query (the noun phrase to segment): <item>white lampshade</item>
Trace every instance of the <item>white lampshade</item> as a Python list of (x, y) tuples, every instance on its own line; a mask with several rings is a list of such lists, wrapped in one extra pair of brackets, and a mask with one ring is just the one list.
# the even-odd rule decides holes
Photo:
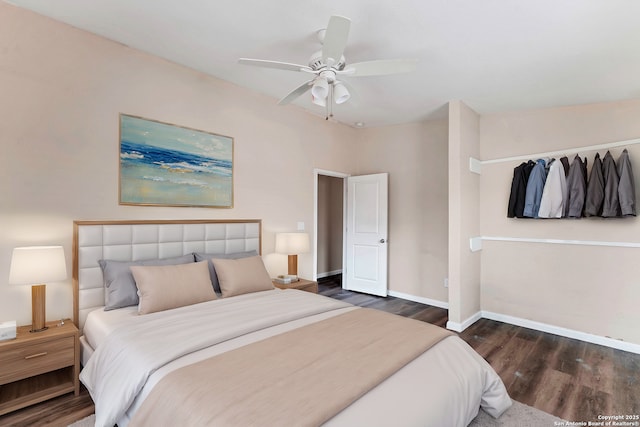
[(340, 82), (337, 82), (333, 85), (335, 102), (337, 104), (341, 104), (345, 102), (350, 98), (350, 94), (346, 87)]
[(290, 255), (294, 255), (308, 252), (310, 247), (309, 240), (309, 235), (306, 233), (295, 232), (293, 233), (277, 233), (276, 236), (275, 251), (278, 253)]
[(9, 284), (20, 285), (26, 285), (39, 284), (47, 282), (58, 282), (66, 279), (67, 275), (64, 251), (63, 246), (37, 246), (35, 247), (22, 247), (14, 248), (11, 261), (9, 277)]
[(312, 95), (312, 103), (319, 106), (324, 107), (326, 107), (326, 99), (322, 98), (317, 98)]
[(326, 78), (322, 77), (317, 77), (312, 87), (311, 91), (313, 98), (323, 99), (323, 100), (327, 98), (329, 90), (328, 82)]

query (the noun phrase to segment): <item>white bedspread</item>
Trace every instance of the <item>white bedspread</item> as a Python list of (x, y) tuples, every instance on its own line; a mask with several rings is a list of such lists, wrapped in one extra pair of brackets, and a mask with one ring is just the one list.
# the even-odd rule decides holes
[[(338, 301), (304, 292), (274, 290), (214, 301), (153, 314), (135, 317), (127, 326), (120, 327), (100, 345), (81, 374), (81, 379), (88, 388), (95, 403), (97, 426), (117, 424), (124, 427), (156, 383), (169, 373), (178, 368), (285, 331), (357, 308)], [(397, 425), (400, 420), (403, 426), (465, 426), (476, 416), (480, 406), (496, 418), (512, 404), (500, 378), (486, 361), (456, 335), (442, 341), (365, 395), (325, 424), (332, 427), (351, 427), (355, 425), (365, 425), (369, 427)], [(126, 350), (137, 346), (145, 353), (137, 351), (132, 354)], [(178, 348), (176, 344), (180, 340), (185, 340), (185, 347)]]
[(500, 378), (489, 364), (463, 340), (456, 336), (446, 338), (355, 402), (326, 423), (322, 427), (351, 427), (356, 426), (379, 427), (397, 426), (408, 427), (442, 426), (451, 427), (465, 427), (477, 416), (480, 407), (495, 418), (499, 417), (512, 403)]
[(159, 368), (177, 358), (251, 332), (320, 313), (350, 306), (337, 300), (315, 297), (311, 294), (300, 292), (283, 292), (275, 290), (248, 294), (228, 299), (222, 299), (138, 317), (127, 325), (116, 329), (98, 347), (81, 373), (80, 378), (94, 400), (96, 413), (96, 426), (112, 426), (122, 417), (146, 382), (149, 375)]

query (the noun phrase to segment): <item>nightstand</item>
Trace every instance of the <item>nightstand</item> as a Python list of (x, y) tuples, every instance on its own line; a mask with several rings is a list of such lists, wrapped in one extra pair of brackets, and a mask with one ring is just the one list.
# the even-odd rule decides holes
[(0, 342), (0, 415), (71, 392), (79, 396), (79, 351), (78, 330), (71, 320), (66, 320), (63, 326), (58, 326), (59, 321), (47, 322), (48, 330), (30, 333), (31, 326), (18, 327), (16, 339)]
[(274, 286), (281, 289), (296, 289), (316, 293), (318, 292), (318, 285), (316, 281), (312, 281), (304, 279), (299, 279), (298, 281), (287, 284), (283, 284), (279, 283), (274, 280), (273, 283)]

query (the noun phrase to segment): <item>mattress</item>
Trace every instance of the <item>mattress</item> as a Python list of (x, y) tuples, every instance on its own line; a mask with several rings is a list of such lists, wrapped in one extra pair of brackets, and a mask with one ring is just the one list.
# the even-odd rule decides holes
[(110, 333), (119, 327), (125, 325), (134, 317), (138, 316), (137, 306), (132, 306), (114, 310), (104, 311), (103, 307), (97, 308), (88, 314), (83, 330), (83, 335), (87, 343), (94, 349), (98, 347)]

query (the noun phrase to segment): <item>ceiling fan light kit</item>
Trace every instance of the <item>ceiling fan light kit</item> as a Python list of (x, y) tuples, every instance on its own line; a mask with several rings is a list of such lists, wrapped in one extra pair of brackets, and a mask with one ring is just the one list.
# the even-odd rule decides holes
[(326, 119), (332, 116), (331, 103), (342, 104), (349, 100), (351, 94), (344, 84), (337, 79), (337, 75), (352, 77), (386, 75), (409, 72), (415, 70), (416, 60), (380, 60), (355, 63), (347, 66), (343, 53), (346, 46), (351, 21), (347, 17), (337, 16), (331, 16), (327, 28), (317, 32), (318, 38), (322, 44), (322, 49), (312, 55), (307, 66), (276, 61), (243, 58), (239, 58), (239, 63), (249, 65), (314, 74), (313, 78), (299, 86), (279, 101), (278, 105), (284, 105), (290, 103), (310, 90), (312, 97), (312, 103), (326, 108)]
[(314, 98), (323, 99), (323, 100), (327, 98), (329, 91), (329, 86), (328, 81), (325, 77), (321, 76), (316, 78), (312, 86), (311, 93)]
[(326, 107), (326, 99), (324, 98), (317, 98), (312, 95), (312, 103), (321, 107)]
[(341, 104), (347, 101), (350, 97), (351, 96), (349, 92), (342, 82), (336, 81), (333, 86), (334, 94), (334, 100), (336, 104)]

